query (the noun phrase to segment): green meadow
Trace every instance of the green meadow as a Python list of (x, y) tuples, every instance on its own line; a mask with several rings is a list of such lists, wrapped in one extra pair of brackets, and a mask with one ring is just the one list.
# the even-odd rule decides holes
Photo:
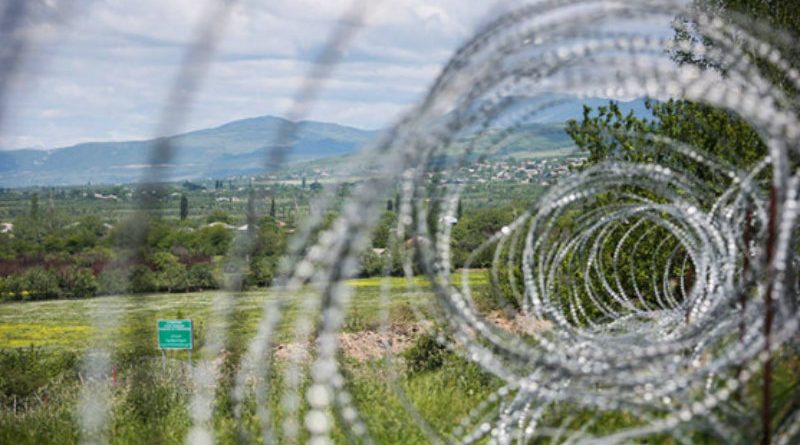
[[(240, 341), (252, 336), (263, 313), (265, 304), (278, 298), (269, 288), (231, 294), (221, 291), (212, 291), (185, 293), (167, 293), (101, 297), (86, 299), (0, 303), (0, 348), (16, 348), (32, 346), (79, 351), (91, 346), (93, 340), (110, 341), (115, 348), (124, 349), (126, 341), (131, 340), (125, 330), (135, 330), (146, 337), (155, 348), (156, 343), (155, 320), (170, 318), (188, 318), (193, 319), (202, 343), (202, 333), (210, 315), (215, 297), (228, 298), (234, 324), (230, 328)], [(347, 284), (353, 292), (343, 330), (349, 332), (379, 328), (382, 306), (381, 291), (385, 288), (388, 296), (385, 300), (390, 322), (413, 322), (414, 309), (424, 309), (434, 302), (425, 277), (406, 278), (402, 277), (371, 277), (348, 280)], [(302, 292), (291, 298), (283, 314), (282, 329), (278, 329), (279, 335), (291, 335), (289, 328), (300, 307), (297, 303), (305, 297)], [(468, 272), (469, 285), (479, 292), (488, 285), (487, 273), (481, 270)], [(120, 320), (117, 325), (105, 330), (93, 328), (105, 319)], [(453, 274), (454, 284), (460, 284), (461, 272)], [(98, 322), (92, 323), (93, 314), (99, 315)], [(142, 342), (142, 337), (136, 337), (136, 343)]]
[[(219, 291), (209, 292), (104, 297), (86, 299), (0, 304), (0, 357), (4, 371), (0, 384), (4, 392), (0, 414), (0, 443), (76, 443), (82, 440), (76, 410), (83, 379), (81, 361), (91, 346), (105, 345), (111, 351), (113, 374), (106, 377), (112, 410), (105, 433), (112, 443), (183, 443), (191, 425), (188, 406), (192, 389), (184, 353), (169, 353), (165, 370), (156, 343), (156, 320), (160, 318), (191, 318), (195, 325), (195, 363), (219, 298), (226, 298), (230, 308), (226, 318), (229, 332), (219, 371), (215, 404), (214, 429), (218, 443), (261, 443), (264, 439), (253, 393), (245, 397), (239, 422), (233, 414), (232, 383), (248, 342), (253, 338), (266, 303), (278, 298), (270, 289), (264, 289), (229, 295)], [(341, 372), (347, 376), (347, 388), (357, 408), (369, 414), (362, 417), (371, 438), (378, 443), (430, 443), (432, 435), (445, 437), (471, 409), (502, 385), (498, 379), (441, 347), (424, 334), (413, 338), (413, 344), (396, 354), (363, 359), (340, 354)], [(415, 325), (418, 316), (434, 309), (434, 296), (423, 277), (413, 278), (371, 278), (348, 280), (352, 295), (342, 332), (356, 334), (379, 329), (383, 315), (388, 315), (388, 325)], [(268, 379), (271, 432), (278, 443), (283, 442), (281, 396), (286, 358), (274, 353)], [(303, 314), (303, 301), (314, 293), (301, 293), (288, 299), (275, 333), (275, 345), (292, 343), (295, 319)], [(469, 271), (469, 284), (479, 294), (488, 287), (486, 271)], [(338, 417), (332, 435), (337, 443), (349, 443), (352, 438)], [(304, 372), (300, 393), (304, 393), (309, 377)], [(410, 367), (407, 362), (422, 363), (423, 367)], [(97, 327), (108, 320), (116, 321), (109, 326)], [(454, 275), (455, 284), (459, 284), (461, 273)], [(15, 394), (13, 401), (4, 394)], [(424, 425), (416, 419), (427, 419)]]
[[(270, 289), (262, 289), (231, 295), (220, 292), (175, 293), (0, 304), (0, 444), (75, 444), (86, 438), (77, 419), (81, 390), (87, 384), (81, 364), (91, 346), (104, 345), (110, 352), (112, 371), (100, 380), (108, 388), (110, 411), (103, 433), (111, 444), (184, 444), (191, 428), (190, 401), (195, 389), (184, 353), (168, 353), (165, 367), (156, 345), (156, 320), (160, 318), (191, 318), (195, 324), (195, 365), (220, 296), (228, 301), (226, 349), (216, 358), (217, 385), (214, 400), (213, 430), (217, 444), (290, 443), (284, 435), (287, 356), (276, 352), (279, 346), (293, 344), (296, 319), (304, 314), (304, 303), (314, 294), (309, 290), (288, 298), (275, 331), (270, 363), (260, 370), (266, 371), (267, 426), (264, 430), (253, 385), (249, 385), (237, 418), (233, 386), (246, 347), (254, 336), (266, 305), (278, 298)], [(372, 442), (380, 444), (424, 444), (464, 437), (458, 423), (471, 416), (467, 430), (478, 427), (484, 417), (500, 409), (498, 394), (503, 381), (434, 341), (433, 336), (421, 332), (410, 338), (410, 344), (394, 353), (363, 357), (352, 356), (344, 346), (338, 357), (345, 388)], [(384, 315), (389, 326), (417, 326), (419, 316), (436, 310), (436, 300), (424, 278), (374, 278), (348, 280), (352, 295), (340, 335), (356, 337), (379, 330)], [(588, 434), (602, 434), (642, 424), (642, 419), (623, 411), (593, 411), (565, 404), (544, 405), (540, 423), (545, 431), (560, 429), (583, 430)], [(780, 356), (775, 362), (776, 413), (781, 414), (790, 404), (797, 382), (798, 362), (795, 355)], [(477, 270), (466, 273), (478, 307), (484, 312), (492, 311), (487, 271)], [(333, 414), (332, 437), (335, 443), (364, 443), (341, 417)], [(298, 394), (303, 399), (309, 386), (311, 353), (303, 362)], [(743, 403), (758, 405), (758, 375), (740, 397)], [(701, 430), (690, 435), (691, 443), (720, 443), (711, 435)], [(653, 435), (644, 443), (677, 444), (672, 436)], [(301, 426), (309, 406), (301, 402), (295, 418)], [(307, 429), (300, 426), (298, 443), (308, 443)], [(102, 329), (98, 326), (111, 318), (116, 322)], [(545, 434), (534, 443), (552, 443)], [(455, 285), (460, 284), (460, 273), (453, 275)]]

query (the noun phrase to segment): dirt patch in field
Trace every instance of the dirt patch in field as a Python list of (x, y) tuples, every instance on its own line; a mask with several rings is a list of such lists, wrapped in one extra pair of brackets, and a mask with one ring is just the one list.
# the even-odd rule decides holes
[(520, 334), (535, 335), (544, 331), (549, 330), (552, 326), (552, 322), (545, 320), (541, 320), (529, 315), (516, 314), (514, 318), (508, 318), (500, 311), (495, 311), (488, 314), (486, 318), (498, 327), (515, 334)]
[(291, 343), (280, 344), (275, 347), (274, 350), (275, 357), (284, 360), (290, 360), (302, 362), (309, 360), (311, 356), (308, 343), (289, 342)]
[[(415, 339), (426, 331), (430, 325), (425, 323), (411, 323), (401, 324), (397, 323), (391, 326), (384, 331), (368, 330), (356, 332), (343, 332), (338, 335), (339, 347), (346, 356), (361, 361), (376, 359), (383, 357), (389, 350), (393, 354), (400, 354), (413, 344)], [(293, 342), (277, 345), (274, 349), (275, 356), (280, 359), (293, 359), (303, 361), (309, 360), (311, 356), (308, 343), (304, 344)]]
[[(384, 357), (389, 350), (393, 355), (401, 354), (412, 345), (417, 338), (432, 328), (432, 324), (428, 321), (418, 323), (397, 323), (392, 325), (384, 331), (378, 330), (367, 330), (355, 332), (345, 332), (338, 334), (339, 349), (348, 357), (361, 361), (377, 359)], [(487, 320), (500, 328), (517, 335), (522, 334), (533, 335), (550, 329), (552, 325), (549, 321), (539, 320), (530, 316), (517, 315), (512, 319), (506, 318), (505, 314), (500, 311), (496, 311), (487, 315)], [(279, 359), (288, 360), (292, 359), (303, 362), (311, 359), (310, 343), (291, 342), (277, 345), (274, 349), (275, 356)]]
[(375, 359), (384, 356), (389, 350), (393, 354), (400, 354), (413, 344), (415, 339), (427, 330), (428, 326), (418, 323), (411, 324), (394, 324), (383, 332), (370, 330), (350, 333), (343, 333), (339, 335), (340, 347), (345, 354), (360, 361)]

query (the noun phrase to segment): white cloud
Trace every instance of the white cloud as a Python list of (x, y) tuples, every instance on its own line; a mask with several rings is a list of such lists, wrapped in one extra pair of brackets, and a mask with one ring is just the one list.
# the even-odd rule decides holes
[[(198, 27), (216, 0), (85, 0), (82, 9), (73, 8), (71, 20), (39, 20), (26, 30), (32, 36), (28, 64), (16, 80), (7, 101), (0, 143), (3, 148), (32, 147), (55, 147), (91, 140), (141, 138), (151, 137), (186, 47), (196, 38)], [(364, 2), (369, 8), (364, 18), (365, 27), (354, 38), (310, 112), (309, 118), (371, 128), (387, 125), (422, 95), (452, 51), (467, 37), (488, 6), (453, 0), (397, 0)], [(260, 0), (241, 0), (232, 8), (222, 41), (197, 97), (185, 130), (221, 124), (234, 119), (259, 115), (284, 114), (336, 23), (352, 6), (352, 0), (295, 0), (288, 2), (264, 2)]]
[[(478, 24), (486, 20), (487, 12), (498, 13), (509, 0), (499, 0), (495, 4), (457, 0), (297, 0), (286, 1), (240, 0), (233, 6), (215, 57), (195, 99), (188, 121), (181, 131), (223, 124), (232, 120), (266, 114), (284, 115), (338, 20), (358, 1), (367, 6), (363, 27), (345, 49), (341, 63), (336, 66), (318, 98), (309, 111), (308, 118), (375, 129), (392, 123), (422, 97), (454, 50), (469, 37)], [(83, 10), (73, 6), (68, 17), (52, 14), (53, 7), (45, 6), (24, 31), (30, 38), (28, 62), (10, 90), (0, 139), (0, 148), (57, 147), (85, 141), (139, 139), (152, 137), (184, 53), (197, 36), (198, 27), (218, 0), (88, 0), (73, 2), (51, 0), (53, 5), (84, 4)]]

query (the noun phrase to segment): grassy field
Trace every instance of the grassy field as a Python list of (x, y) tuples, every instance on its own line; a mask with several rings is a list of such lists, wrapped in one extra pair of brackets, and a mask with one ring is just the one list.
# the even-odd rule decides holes
[[(185, 356), (171, 353), (166, 373), (161, 370), (161, 360), (156, 345), (155, 321), (160, 318), (192, 317), (196, 326), (196, 348), (202, 347), (214, 300), (221, 292), (142, 295), (6, 304), (0, 305), (0, 353), (4, 353), (6, 368), (28, 374), (44, 373), (43, 386), (32, 391), (27, 398), (10, 400), (4, 396), (0, 413), (0, 443), (77, 443), (81, 437), (75, 411), (81, 385), (80, 354), (95, 341), (113, 345), (112, 366), (118, 375), (111, 389), (112, 411), (106, 432), (112, 443), (183, 443), (191, 425), (188, 406), (192, 389), (183, 362)], [(410, 353), (433, 354), (438, 365), (421, 370), (411, 370), (404, 365), (403, 354), (392, 364), (380, 359), (362, 360), (341, 356), (341, 371), (347, 375), (347, 387), (357, 407), (369, 413), (363, 418), (370, 434), (377, 443), (430, 443), (430, 439), (406, 408), (414, 405), (418, 416), (430, 422), (429, 429), (445, 436), (473, 407), (499, 387), (500, 381), (453, 354), (443, 350), (426, 351), (411, 345)], [(260, 443), (263, 439), (252, 393), (245, 401), (240, 423), (234, 420), (231, 395), (232, 382), (242, 354), (255, 331), (264, 303), (276, 298), (269, 290), (258, 290), (232, 296), (229, 337), (218, 383), (214, 428), (219, 443)], [(373, 278), (348, 281), (354, 293), (343, 332), (362, 332), (376, 329), (380, 324), (382, 287), (388, 285), (390, 324), (413, 324), (415, 309), (425, 310), (433, 301), (433, 295), (426, 287), (425, 279)], [(276, 357), (269, 380), (269, 386), (278, 389), (269, 393), (273, 432), (281, 443), (282, 408), (281, 395), (284, 361)], [(302, 296), (287, 305), (276, 334), (278, 343), (292, 341), (293, 322), (300, 312)], [(91, 314), (99, 311), (120, 321), (113, 328), (100, 332), (92, 326)], [(32, 351), (25, 357), (36, 356), (39, 368), (21, 368), (7, 358), (20, 351)], [(476, 290), (487, 287), (486, 271), (469, 272), (470, 283)], [(338, 418), (333, 433), (337, 443), (349, 443), (349, 439)], [(0, 377), (0, 387), (8, 387), (14, 377)], [(55, 362), (64, 369), (50, 370)], [(309, 377), (303, 374), (303, 389)]]
[[(156, 344), (155, 322), (158, 318), (192, 318), (199, 332), (203, 332), (215, 297), (226, 294), (220, 290), (205, 292), (115, 296), (76, 300), (55, 300), (0, 304), (0, 349), (36, 346), (73, 350), (82, 350), (89, 346), (93, 337), (108, 338), (117, 341), (116, 347), (123, 348), (127, 337), (122, 330), (134, 328), (122, 326), (99, 333), (94, 332), (90, 316), (100, 308), (113, 308), (104, 315), (122, 320), (138, 320), (146, 324), (134, 327), (149, 338), (152, 344)], [(390, 322), (409, 321), (412, 305), (426, 305), (431, 303), (433, 295), (426, 288), (426, 279), (418, 276), (412, 280), (400, 277), (349, 279), (348, 284), (353, 290), (353, 296), (344, 327), (345, 332), (377, 328), (380, 323), (380, 294), (382, 286), (389, 286), (390, 296), (389, 300)], [(249, 339), (254, 333), (265, 303), (275, 299), (275, 295), (266, 288), (230, 296), (238, 325), (232, 328), (241, 339)], [(487, 274), (483, 271), (470, 271), (469, 276), (470, 287), (479, 289), (487, 285)], [(290, 304), (283, 318), (285, 328), (278, 331), (284, 335), (290, 335), (289, 327), (298, 309), (297, 304)], [(454, 278), (457, 283), (462, 275), (456, 274)]]
[[(183, 354), (170, 353), (165, 370), (156, 343), (155, 321), (159, 318), (192, 317), (196, 326), (196, 350), (202, 348), (219, 291), (181, 294), (160, 294), (1, 304), (0, 312), (0, 444), (75, 444), (82, 440), (77, 408), (81, 389), (87, 386), (80, 363), (92, 342), (106, 343), (112, 349), (110, 365), (115, 371), (101, 379), (109, 391), (110, 411), (104, 433), (111, 444), (183, 444), (192, 426), (190, 401), (196, 391)], [(338, 357), (345, 387), (373, 442), (380, 444), (421, 444), (451, 440), (457, 424), (478, 406), (495, 413), (500, 399), (492, 399), (503, 382), (456, 354), (436, 346), (426, 334), (418, 334), (412, 344), (387, 361), (385, 356), (362, 359), (343, 353)], [(267, 289), (233, 295), (226, 349), (218, 358), (213, 427), (217, 444), (266, 443), (252, 385), (245, 396), (238, 419), (235, 414), (234, 381), (245, 349), (255, 333), (264, 303), (277, 298)], [(424, 279), (371, 278), (348, 281), (353, 294), (341, 336), (375, 331), (381, 323), (381, 288), (386, 288), (390, 325), (415, 325), (415, 310), (428, 311), (436, 302)], [(643, 423), (641, 419), (621, 411), (596, 412), (565, 404), (546, 406), (540, 425), (580, 430), (585, 424), (589, 433), (602, 434)], [(286, 410), (286, 371), (289, 364), (273, 347), (272, 362), (268, 368), (266, 405), (270, 413), (267, 431), (274, 436), (272, 443), (287, 443), (282, 434)], [(789, 405), (797, 383), (798, 362), (794, 354), (775, 360), (776, 414), (780, 414)], [(276, 332), (275, 345), (291, 345), (296, 319), (301, 313), (302, 294), (286, 305)], [(488, 274), (479, 270), (467, 273), (479, 306), (488, 307)], [(333, 416), (332, 437), (336, 443), (353, 443), (351, 432), (340, 417)], [(119, 320), (112, 329), (100, 331), (90, 322), (92, 313)], [(758, 406), (758, 375), (742, 395), (742, 403)], [(311, 369), (302, 368), (297, 395), (303, 399), (309, 386)], [(691, 443), (720, 443), (702, 430), (690, 435)], [(653, 435), (645, 443), (676, 444), (674, 437)], [(303, 401), (294, 417), (301, 425), (309, 407)], [(300, 427), (299, 443), (308, 443), (306, 430)], [(481, 424), (482, 415), (471, 422), (471, 429)], [(538, 443), (550, 443), (543, 436)]]

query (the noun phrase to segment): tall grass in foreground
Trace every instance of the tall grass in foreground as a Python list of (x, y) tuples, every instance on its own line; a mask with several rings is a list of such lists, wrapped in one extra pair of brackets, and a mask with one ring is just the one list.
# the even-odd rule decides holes
[[(368, 429), (377, 443), (429, 443), (428, 439), (404, 407), (403, 402), (396, 391), (400, 389), (423, 418), (431, 419), (431, 426), (438, 434), (445, 434), (475, 405), (500, 384), (497, 380), (449, 353), (442, 363), (434, 369), (405, 372), (400, 358), (401, 374), (396, 374), (380, 360), (361, 362), (345, 358), (343, 369), (348, 375), (348, 387), (357, 406), (364, 411)], [(193, 387), (184, 362), (172, 359), (163, 370), (160, 358), (153, 357), (117, 370), (103, 382), (110, 386), (112, 411), (106, 432), (112, 444), (182, 444), (190, 426), (188, 400)], [(17, 399), (17, 406), (9, 405), (7, 399), (0, 410), (0, 444), (69, 444), (78, 442), (79, 433), (74, 411), (82, 378), (71, 369), (65, 369), (64, 373), (25, 399)], [(235, 422), (230, 384), (236, 371), (235, 360), (232, 353), (219, 363), (217, 371), (220, 384), (217, 393), (215, 420), (215, 432), (220, 443), (260, 443), (263, 439), (252, 393), (244, 401), (240, 423)], [(279, 391), (273, 391), (268, 397), (272, 430), (279, 440), (282, 420)], [(341, 425), (337, 424), (333, 435), (338, 443), (348, 443), (348, 437)], [(272, 372), (268, 387), (282, 388), (281, 372)]]

